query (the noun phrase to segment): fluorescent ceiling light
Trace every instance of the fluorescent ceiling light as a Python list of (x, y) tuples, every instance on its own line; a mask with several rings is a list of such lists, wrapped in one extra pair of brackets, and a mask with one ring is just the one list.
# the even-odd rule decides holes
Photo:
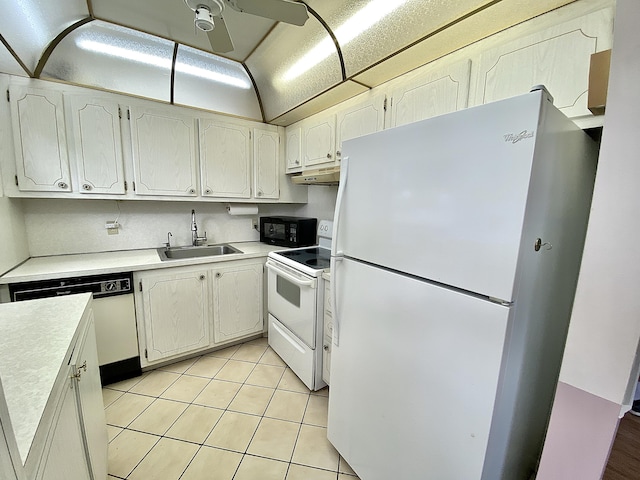
[[(82, 49), (115, 57), (131, 60), (136, 62), (171, 70), (172, 60), (168, 58), (159, 57), (155, 55), (110, 44), (86, 39), (82, 39), (77, 42), (77, 46)], [(180, 62), (176, 62), (175, 69), (182, 73), (243, 89), (248, 89), (252, 87), (246, 79), (245, 79)]]
[[(407, 2), (407, 0), (373, 0), (352, 16), (334, 32), (339, 45), (345, 45), (362, 33), (370, 28), (387, 15)], [(282, 77), (285, 82), (293, 80), (297, 78), (307, 71), (327, 58), (336, 51), (332, 39), (327, 37), (315, 46), (287, 70)]]

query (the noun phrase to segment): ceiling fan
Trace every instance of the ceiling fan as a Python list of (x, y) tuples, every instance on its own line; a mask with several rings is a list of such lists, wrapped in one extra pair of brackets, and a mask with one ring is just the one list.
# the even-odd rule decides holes
[(308, 18), (308, 12), (305, 4), (291, 0), (185, 0), (186, 5), (195, 13), (194, 23), (197, 28), (207, 33), (212, 49), (216, 52), (222, 53), (232, 51), (234, 47), (222, 15), (223, 11), (227, 6), (239, 12), (252, 14), (295, 25), (302, 26)]

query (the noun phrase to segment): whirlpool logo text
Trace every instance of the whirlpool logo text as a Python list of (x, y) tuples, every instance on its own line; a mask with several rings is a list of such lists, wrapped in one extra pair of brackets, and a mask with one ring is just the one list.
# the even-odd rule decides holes
[(509, 142), (514, 144), (517, 143), (522, 140), (533, 137), (535, 132), (533, 131), (524, 130), (521, 132), (516, 134), (512, 133), (506, 134), (503, 136), (505, 142)]

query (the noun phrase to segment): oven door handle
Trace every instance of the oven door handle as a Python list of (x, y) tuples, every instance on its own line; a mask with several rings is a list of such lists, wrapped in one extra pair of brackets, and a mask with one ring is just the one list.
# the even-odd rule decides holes
[(277, 274), (285, 278), (295, 284), (301, 286), (309, 287), (313, 288), (315, 285), (315, 279), (304, 280), (297, 277), (279, 268), (274, 264), (268, 261), (267, 260), (266, 265), (267, 269), (271, 270)]

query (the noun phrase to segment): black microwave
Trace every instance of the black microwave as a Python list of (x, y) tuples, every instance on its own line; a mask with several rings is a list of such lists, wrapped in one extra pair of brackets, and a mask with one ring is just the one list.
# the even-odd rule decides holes
[(260, 217), (260, 241), (268, 244), (287, 247), (302, 247), (315, 245), (316, 241), (317, 218), (297, 217), (283, 216), (281, 217)]

